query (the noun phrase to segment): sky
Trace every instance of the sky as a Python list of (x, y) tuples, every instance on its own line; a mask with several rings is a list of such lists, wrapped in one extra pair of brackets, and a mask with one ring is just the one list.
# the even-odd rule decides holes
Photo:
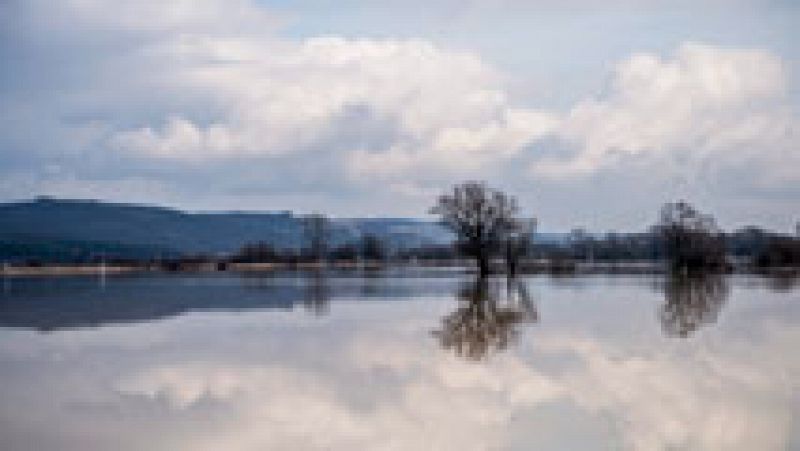
[(661, 203), (683, 199), (714, 215), (725, 229), (756, 224), (790, 233), (800, 219), (800, 38), (800, 2), (760, 0), (495, 0), (360, 1), (285, 0), (0, 0), (0, 202), (45, 195), (164, 205), (187, 210), (275, 210), (316, 211), (338, 217), (367, 216), (424, 217), (438, 194), (464, 180), (483, 180), (518, 197), (524, 215), (536, 216), (543, 230), (643, 230), (655, 221)]

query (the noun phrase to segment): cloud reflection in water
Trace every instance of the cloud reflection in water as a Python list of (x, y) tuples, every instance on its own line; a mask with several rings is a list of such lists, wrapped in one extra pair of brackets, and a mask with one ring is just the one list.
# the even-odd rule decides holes
[[(324, 317), (309, 315), (303, 309), (195, 312), (158, 321), (40, 333), (22, 329), (0, 329), (0, 397), (0, 447), (7, 449), (449, 449), (583, 449), (599, 447), (634, 449), (787, 449), (795, 442), (796, 394), (800, 365), (793, 351), (800, 338), (800, 313), (784, 294), (731, 282), (724, 320), (688, 341), (664, 338), (656, 321), (641, 327), (664, 300), (647, 285), (630, 279), (605, 285), (602, 279), (590, 281), (592, 297), (587, 290), (548, 284), (545, 278), (525, 281), (536, 294), (536, 309), (525, 309), (515, 295), (482, 312), (541, 312), (544, 320), (529, 328), (520, 322), (492, 320), (516, 328), (517, 334), (495, 332), (478, 341), (492, 356), (477, 362), (443, 348), (429, 335), (441, 317), (452, 315), (453, 301), (446, 290), (428, 290), (425, 281), (406, 280), (401, 283), (412, 288), (401, 303), (373, 296), (373, 302), (362, 302), (356, 289), (348, 298), (338, 298)], [(469, 308), (472, 300), (484, 300), (484, 287), (467, 284), (459, 308)], [(344, 282), (328, 281), (332, 294)], [(510, 344), (501, 353), (497, 343)]]

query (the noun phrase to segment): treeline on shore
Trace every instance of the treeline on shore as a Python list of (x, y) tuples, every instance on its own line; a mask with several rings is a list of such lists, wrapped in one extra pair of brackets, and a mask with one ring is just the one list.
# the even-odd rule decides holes
[[(576, 229), (560, 242), (530, 243), (520, 257), (522, 268), (530, 267), (568, 270), (580, 264), (592, 264), (656, 263), (670, 261), (671, 255), (669, 238), (655, 231), (640, 233), (610, 233), (598, 236)], [(723, 233), (701, 246), (691, 242), (683, 252), (689, 267), (712, 266), (735, 268), (752, 268), (800, 267), (800, 237), (775, 233), (755, 227), (748, 227), (731, 233)], [(409, 249), (394, 250), (387, 247), (378, 237), (366, 236), (362, 241), (342, 245), (325, 252), (323, 259), (330, 262), (351, 262), (358, 261), (441, 264), (464, 260), (456, 244), (423, 246)], [(277, 263), (292, 264), (315, 262), (320, 256), (311, 250), (285, 251), (277, 250), (265, 243), (253, 243), (243, 247), (240, 251), (230, 257), (229, 261), (241, 263)]]
[[(403, 249), (393, 248), (378, 236), (368, 234), (355, 241), (328, 248), (324, 244), (296, 249), (277, 248), (265, 242), (248, 243), (236, 252), (228, 255), (197, 254), (193, 255), (166, 254), (159, 258), (116, 258), (114, 246), (102, 245), (94, 252), (83, 247), (76, 255), (68, 242), (48, 249), (51, 259), (24, 259), (26, 249), (19, 249), (20, 258), (13, 263), (16, 267), (42, 267), (53, 263), (68, 264), (102, 264), (125, 266), (137, 266), (168, 270), (177, 270), (202, 267), (224, 269), (233, 264), (272, 264), (284, 266), (308, 266), (321, 262), (345, 266), (359, 262), (374, 266), (392, 264), (449, 265), (463, 263), (464, 259), (456, 243), (445, 245), (427, 245)], [(608, 233), (600, 236), (576, 229), (559, 241), (529, 243), (520, 256), (520, 270), (539, 270), (570, 271), (580, 266), (595, 265), (655, 264), (669, 260), (669, 249), (664, 235), (653, 231), (638, 233)], [(729, 233), (722, 233), (703, 246), (689, 245), (688, 253), (696, 253), (695, 260), (725, 257), (713, 264), (726, 266), (732, 269), (800, 268), (800, 237), (771, 232), (755, 227), (748, 227)]]
[(344, 242), (334, 240), (332, 221), (319, 213), (303, 217), (301, 244), (278, 247), (267, 241), (246, 243), (238, 251), (222, 254), (180, 254), (158, 249), (157, 258), (152, 257), (154, 249), (100, 243), (49, 241), (7, 245), (0, 241), (4, 271), (9, 267), (46, 267), (55, 263), (76, 265), (87, 264), (153, 268), (165, 270), (206, 269), (224, 270), (237, 265), (269, 265), (285, 267), (305, 267), (338, 266), (379, 267), (392, 264), (444, 265), (476, 266), (482, 275), (503, 270), (512, 275), (518, 271), (573, 271), (580, 267), (611, 268), (641, 268), (685, 273), (695, 271), (761, 270), (771, 268), (800, 268), (800, 225), (795, 235), (776, 233), (753, 226), (729, 232), (720, 229), (712, 215), (702, 213), (685, 201), (671, 202), (662, 206), (656, 223), (645, 232), (594, 234), (577, 229), (557, 240), (537, 240), (535, 232), (537, 221), (532, 217), (521, 217), (515, 197), (488, 187), (485, 183), (471, 181), (454, 186), (452, 190), (440, 196), (430, 212), (439, 216), (439, 222), (454, 234), (452, 243), (424, 243), (406, 246), (379, 234), (366, 233)]

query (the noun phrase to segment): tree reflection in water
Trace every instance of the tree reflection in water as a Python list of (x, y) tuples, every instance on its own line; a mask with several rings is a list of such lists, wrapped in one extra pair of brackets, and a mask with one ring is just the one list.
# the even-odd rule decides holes
[(514, 279), (508, 281), (505, 299), (501, 299), (499, 287), (490, 283), (487, 277), (479, 277), (473, 281), (464, 283), (457, 294), (461, 304), (459, 308), (442, 318), (440, 329), (433, 332), (443, 348), (454, 350), (456, 354), (471, 360), (481, 360), (488, 356), (490, 352), (504, 350), (518, 335), (518, 325), (525, 323), (534, 323), (538, 321), (538, 313), (528, 294), (524, 284)]
[(664, 286), (665, 302), (659, 313), (663, 332), (669, 336), (686, 338), (696, 331), (703, 325), (715, 323), (719, 313), (728, 296), (728, 285), (723, 275), (716, 273), (702, 273), (687, 275), (672, 274), (667, 276)]
[(762, 275), (766, 282), (766, 286), (770, 289), (777, 292), (789, 292), (795, 289), (800, 282), (800, 270), (796, 269), (791, 269), (789, 270), (783, 269), (764, 272)]
[(328, 313), (330, 301), (330, 289), (325, 271), (317, 269), (308, 274), (305, 279), (305, 284), (306, 290), (304, 302), (307, 310), (315, 315), (320, 316)]

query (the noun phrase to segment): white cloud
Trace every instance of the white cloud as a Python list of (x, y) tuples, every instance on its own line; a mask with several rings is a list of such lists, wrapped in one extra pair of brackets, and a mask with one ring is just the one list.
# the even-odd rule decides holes
[[(640, 188), (636, 175), (655, 180), (646, 197), (658, 197), (674, 179), (709, 181), (720, 186), (719, 192), (751, 195), (752, 202), (728, 211), (753, 211), (771, 198), (781, 215), (788, 197), (800, 188), (797, 140), (798, 120), (789, 96), (787, 61), (766, 48), (726, 48), (697, 43), (682, 44), (673, 54), (638, 53), (618, 63), (606, 93), (578, 101), (563, 110), (544, 109), (516, 94), (537, 90), (490, 63), (492, 57), (430, 39), (325, 36), (292, 38), (279, 27), (287, 19), (253, 0), (149, 1), (119, 3), (104, 0), (29, 1), (9, 5), (3, 36), (14, 38), (7, 47), (27, 57), (15, 60), (0, 108), (9, 119), (0, 134), (5, 174), (33, 173), (53, 161), (75, 179), (94, 180), (116, 177), (161, 182), (164, 193), (141, 201), (163, 202), (196, 190), (197, 180), (207, 176), (218, 193), (192, 194), (192, 205), (223, 209), (245, 190), (258, 202), (275, 202), (275, 186), (292, 186), (293, 197), (281, 199), (290, 208), (307, 208), (298, 201), (320, 192), (351, 195), (340, 214), (421, 214), (431, 195), (447, 184), (467, 178), (480, 178), (521, 191), (535, 192), (543, 204), (571, 189), (581, 197), (594, 197), (598, 179)], [(25, 191), (32, 196), (56, 176), (39, 173)], [(332, 204), (328, 198), (309, 207), (325, 210)], [(12, 185), (0, 198), (23, 191)], [(538, 47), (521, 47), (513, 52), (536, 52)], [(688, 195), (705, 192), (694, 185)], [(105, 197), (101, 189), (90, 197)]]
[(445, 171), (446, 173), (464, 176), (476, 176), (493, 172), (493, 166), (519, 155), (526, 146), (547, 135), (557, 122), (553, 115), (540, 111), (513, 108), (509, 107), (498, 113), (498, 117), (485, 117), (486, 123), (472, 127), (466, 126), (456, 126), (444, 127), (433, 131), (429, 136), (395, 144), (385, 151), (377, 152), (358, 150), (350, 153), (352, 175), (356, 178), (367, 174), (385, 177), (406, 178), (414, 174), (418, 176)]
[[(663, 176), (688, 173), (712, 166), (717, 172), (749, 166), (758, 172), (753, 182), (772, 187), (798, 181), (795, 173), (786, 170), (786, 162), (799, 160), (793, 138), (798, 123), (786, 100), (785, 67), (779, 58), (765, 50), (720, 48), (696, 43), (683, 44), (670, 59), (647, 53), (636, 54), (618, 64), (608, 94), (579, 102), (565, 114), (512, 104), (500, 74), (474, 54), (440, 48), (424, 40), (382, 40), (321, 37), (294, 42), (257, 36), (231, 38), (208, 35), (167, 39), (149, 51), (166, 61), (180, 61), (167, 85), (201, 94), (217, 109), (217, 116), (204, 122), (187, 117), (194, 113), (170, 113), (162, 122), (119, 132), (111, 138), (112, 148), (178, 161), (203, 161), (244, 157), (297, 156), (322, 151), (334, 154), (346, 172), (339, 176), (357, 182), (366, 177), (409, 183), (491, 174), (516, 157), (528, 160), (535, 175), (557, 179), (581, 177), (633, 163), (658, 168)], [(534, 149), (547, 143), (561, 143), (561, 156), (540, 157)]]
[[(226, 41), (212, 38), (181, 40), (157, 49), (171, 59), (186, 60), (175, 83), (202, 91), (222, 105), (221, 117), (204, 126), (181, 116), (171, 116), (159, 127), (147, 126), (118, 133), (110, 139), (114, 148), (176, 160), (203, 160), (234, 157), (297, 154), (320, 148), (339, 152), (354, 175), (407, 176), (410, 171), (474, 171), (518, 153), (524, 145), (547, 132), (554, 122), (548, 113), (510, 107), (498, 74), (473, 54), (442, 49), (422, 40), (351, 40), (335, 37), (320, 37), (297, 43), (262, 41)], [(383, 136), (371, 137), (373, 124), (384, 124)]]
[(177, 116), (168, 118), (166, 123), (161, 130), (155, 130), (151, 127), (147, 127), (118, 133), (110, 139), (114, 147), (165, 158), (185, 158), (190, 159), (201, 158), (208, 155), (225, 156), (231, 156), (231, 153), (241, 147), (227, 127), (217, 124), (212, 125), (204, 129), (197, 126), (189, 120)]
[(634, 55), (618, 65), (608, 95), (580, 102), (563, 118), (556, 135), (577, 151), (571, 156), (537, 161), (533, 166), (534, 172), (541, 176), (568, 177), (595, 173), (633, 161), (643, 162), (663, 175), (673, 172), (691, 172), (704, 165), (749, 165), (758, 178), (771, 178), (779, 175), (789, 162), (800, 162), (793, 136), (798, 128), (797, 118), (792, 115), (786, 96), (785, 69), (781, 60), (769, 52), (761, 50), (729, 49), (694, 43), (681, 45), (672, 58), (666, 59), (647, 53)]

